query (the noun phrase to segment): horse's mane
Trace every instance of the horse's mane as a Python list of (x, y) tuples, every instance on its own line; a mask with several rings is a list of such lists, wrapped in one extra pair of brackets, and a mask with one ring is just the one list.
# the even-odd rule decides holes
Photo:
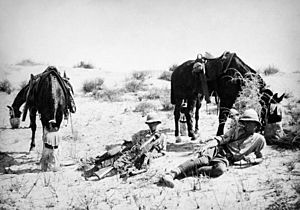
[(243, 66), (244, 69), (248, 72), (254, 73), (255, 74), (259, 74), (257, 72), (248, 65), (239, 57), (238, 57), (236, 53), (233, 54), (235, 55), (233, 55), (237, 62), (238, 61), (239, 62), (241, 66)]
[[(240, 66), (241, 68), (236, 69), (242, 74), (243, 77), (251, 76), (249, 77), (255, 76), (258, 80), (260, 85), (260, 89), (264, 88), (266, 85), (265, 81), (262, 78), (259, 73), (252, 68), (244, 62), (241, 58), (236, 55), (236, 53), (233, 53), (233, 59), (235, 60), (236, 64)], [(241, 71), (242, 70), (244, 71)]]

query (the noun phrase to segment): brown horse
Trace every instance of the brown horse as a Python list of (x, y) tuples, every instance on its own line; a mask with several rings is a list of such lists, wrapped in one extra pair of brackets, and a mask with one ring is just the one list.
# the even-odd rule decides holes
[(55, 67), (49, 66), (43, 73), (36, 76), (31, 75), (31, 79), (29, 83), (19, 92), (14, 100), (12, 105), (7, 107), (10, 109), (10, 113), (11, 117), (20, 118), (21, 114), (20, 108), (25, 102), (25, 106), (23, 116), (23, 122), (26, 117), (27, 110), (29, 110), (30, 120), (30, 126), (32, 133), (30, 148), (30, 152), (35, 146), (36, 118), (37, 111), (39, 113), (43, 129), (43, 137), (44, 135), (44, 131), (50, 132), (59, 130), (64, 114), (66, 114), (70, 108), (70, 90), (73, 90), (71, 85), (69, 82), (65, 82), (66, 78), (63, 79)]
[[(259, 89), (259, 91), (263, 91), (265, 87), (265, 83), (258, 73), (242, 61), (235, 53), (226, 52), (219, 57), (213, 59), (200, 56), (195, 60), (186, 61), (175, 69), (171, 78), (171, 103), (175, 105), (174, 115), (175, 121), (175, 136), (179, 135), (178, 126), (178, 122), (180, 115), (180, 107), (183, 99), (187, 101), (187, 109), (186, 116), (189, 136), (195, 139), (194, 131), (192, 127), (193, 121), (193, 110), (195, 107), (198, 100), (204, 97), (209, 104), (210, 100), (209, 97), (213, 91), (217, 93), (220, 102), (219, 123), (217, 135), (223, 134), (224, 126), (230, 110), (232, 107), (242, 87), (244, 79), (249, 75), (258, 78), (259, 83), (258, 87), (253, 87)], [(201, 107), (199, 105), (196, 110)]]
[[(188, 136), (192, 138), (193, 140), (196, 139), (195, 133), (198, 129), (199, 110), (201, 106), (201, 102), (203, 98), (203, 89), (201, 85), (207, 85), (207, 83), (203, 83), (199, 82), (205, 80), (203, 73), (198, 73), (192, 70), (195, 63), (193, 59), (185, 62), (174, 70), (171, 77), (171, 103), (175, 105), (174, 113), (175, 121), (175, 136), (178, 137), (179, 135), (179, 124), (180, 112), (182, 104), (186, 102), (186, 107), (184, 112), (186, 119), (187, 124)], [(196, 113), (195, 120), (196, 118), (195, 132), (193, 128), (194, 107), (196, 107)]]

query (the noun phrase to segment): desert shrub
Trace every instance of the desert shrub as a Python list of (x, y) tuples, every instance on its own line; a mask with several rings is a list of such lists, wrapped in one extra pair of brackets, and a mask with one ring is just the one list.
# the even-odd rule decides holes
[(160, 102), (162, 106), (162, 110), (164, 111), (168, 111), (173, 109), (173, 105), (170, 102), (170, 89), (166, 87), (167, 88), (154, 88), (149, 90), (148, 94), (147, 94), (142, 97), (148, 100), (155, 100), (159, 99)]
[(159, 80), (160, 79), (168, 81), (172, 81), (171, 80), (172, 71), (166, 71), (162, 72), (163, 73), (159, 76)]
[(123, 92), (119, 89), (102, 89), (104, 90), (100, 90), (95, 93), (94, 97), (97, 99), (102, 99), (104, 101), (108, 101), (112, 102), (121, 101), (121, 97), (123, 94)]
[(279, 69), (273, 66), (271, 66), (267, 67), (267, 68), (263, 70), (264, 75), (268, 76), (269, 75), (275, 74), (279, 72)]
[(143, 98), (151, 100), (153, 100), (161, 98), (162, 95), (165, 90), (160, 88), (153, 88), (149, 90), (147, 94), (143, 96)]
[(289, 99), (287, 104), (285, 106), (285, 111), (290, 117), (288, 123), (290, 126), (297, 125), (299, 122), (300, 124), (300, 106), (299, 101), (296, 100), (298, 99), (292, 98), (290, 99)]
[(84, 82), (83, 87), (83, 92), (85, 93), (94, 92), (92, 91), (100, 90), (101, 89), (104, 82), (105, 81), (101, 78), (95, 78), (97, 79), (86, 81)]
[(289, 91), (290, 92), (285, 92), (284, 98), (287, 99), (294, 98), (294, 96), (293, 92)]
[(173, 110), (174, 106), (171, 104), (170, 99), (171, 98), (165, 98), (161, 100), (162, 108), (163, 111), (168, 111)]
[(24, 59), (26, 60), (23, 60), (15, 65), (26, 66), (33, 66), (40, 65), (42, 64), (33, 61), (29, 59)]
[(157, 110), (157, 106), (154, 104), (150, 102), (142, 102), (138, 104), (133, 111), (136, 112), (141, 112), (144, 117), (147, 113), (148, 113), (152, 111), (156, 111)]
[(134, 79), (130, 80), (127, 80), (125, 83), (125, 92), (136, 92), (140, 90), (143, 90), (144, 85), (143, 81), (138, 80)]
[(173, 72), (178, 66), (177, 64), (174, 64), (169, 67), (169, 71)]
[(163, 88), (163, 91), (160, 97), (160, 101), (162, 106), (162, 110), (164, 111), (168, 111), (173, 110), (174, 106), (171, 104), (170, 97), (170, 90), (169, 88), (165, 88), (164, 90)]
[(238, 97), (235, 102), (234, 107), (240, 112), (238, 113), (242, 113), (247, 109), (251, 108), (255, 110), (259, 115), (261, 112), (262, 106), (261, 108), (260, 100), (261, 96), (259, 92), (260, 81), (258, 77), (254, 75), (253, 75), (248, 74), (243, 80), (244, 84), (242, 85), (242, 89), (240, 92)]
[(12, 86), (10, 82), (6, 79), (5, 79), (1, 81), (0, 82), (0, 90), (1, 92), (5, 92), (9, 94), (12, 92)]
[(79, 61), (81, 62), (73, 67), (76, 68), (81, 68), (90, 69), (94, 69), (94, 66), (92, 64), (84, 62), (85, 61)]
[(132, 78), (136, 80), (144, 82), (146, 79), (150, 74), (150, 72), (146, 71), (136, 71), (132, 73)]

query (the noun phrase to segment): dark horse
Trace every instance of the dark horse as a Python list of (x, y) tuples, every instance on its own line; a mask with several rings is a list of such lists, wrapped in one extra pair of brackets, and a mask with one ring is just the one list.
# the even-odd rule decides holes
[(11, 117), (20, 118), (21, 114), (19, 108), (25, 103), (24, 111), (23, 116), (23, 121), (25, 120), (27, 109), (29, 110), (30, 118), (30, 127), (32, 131), (31, 143), (30, 148), (30, 152), (35, 146), (36, 118), (37, 111), (40, 115), (40, 119), (42, 124), (44, 135), (45, 129), (49, 132), (58, 131), (64, 115), (68, 112), (68, 108), (70, 103), (70, 87), (72, 91), (71, 83), (65, 82), (66, 79), (62, 78), (59, 73), (55, 67), (49, 66), (43, 73), (36, 76), (31, 75), (30, 81), (17, 95), (13, 102), (12, 106), (8, 106), (10, 110)]
[(187, 100), (187, 110), (185, 114), (186, 116), (189, 136), (195, 139), (195, 134), (192, 127), (193, 123), (193, 111), (196, 106), (196, 130), (198, 127), (198, 110), (201, 105), (201, 101), (204, 97), (208, 103), (211, 102), (209, 98), (212, 92), (216, 92), (219, 98), (220, 103), (219, 122), (217, 133), (217, 135), (223, 134), (224, 126), (230, 110), (235, 102), (242, 87), (244, 78), (249, 77), (255, 77), (258, 79), (259, 83), (258, 87), (252, 87), (260, 89), (258, 91), (263, 91), (266, 85), (265, 83), (258, 73), (246, 64), (234, 53), (224, 52), (220, 57), (211, 59), (200, 56), (195, 60), (186, 61), (175, 69), (171, 78), (171, 103), (175, 105), (174, 115), (175, 119), (175, 136), (178, 136), (178, 122), (180, 114), (180, 107), (183, 100)]
[(207, 83), (201, 83), (200, 80), (204, 81), (205, 79), (203, 74), (197, 73), (193, 71), (193, 67), (195, 63), (194, 59), (185, 62), (174, 70), (171, 77), (171, 103), (175, 105), (174, 115), (175, 119), (175, 136), (177, 137), (179, 134), (179, 124), (180, 112), (182, 104), (186, 102), (187, 106), (184, 112), (186, 119), (188, 132), (188, 136), (193, 138), (191, 139), (196, 139), (196, 137), (193, 128), (193, 115), (194, 107), (196, 107), (195, 119), (196, 119), (195, 129), (197, 132), (198, 128), (199, 110), (201, 106), (201, 102), (203, 98), (203, 88), (200, 86)]

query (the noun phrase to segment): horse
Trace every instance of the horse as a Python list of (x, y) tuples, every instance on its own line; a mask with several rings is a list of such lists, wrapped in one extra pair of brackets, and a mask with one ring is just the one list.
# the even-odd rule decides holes
[[(198, 129), (199, 111), (203, 97), (201, 84), (207, 85), (205, 83), (201, 83), (196, 81), (197, 77), (203, 76), (203, 74), (197, 74), (196, 76), (193, 70), (193, 66), (196, 62), (194, 60), (190, 60), (185, 62), (176, 68), (173, 72), (171, 76), (171, 103), (175, 105), (174, 113), (175, 123), (175, 136), (178, 137), (179, 135), (179, 121), (181, 108), (183, 103), (186, 103), (186, 109), (185, 107), (184, 112), (186, 119), (188, 136), (195, 140), (196, 138), (195, 131), (196, 133)], [(194, 107), (196, 107), (195, 118), (196, 121), (195, 126), (195, 130), (194, 132), (193, 125)]]
[[(64, 74), (64, 78), (61, 77), (57, 69), (53, 66), (49, 66), (44, 72), (40, 74), (35, 76), (31, 75), (30, 82), (24, 87), (20, 91), (15, 98), (11, 106), (7, 106), (10, 111), (10, 117), (20, 118), (22, 113), (19, 109), (25, 103), (24, 111), (22, 120), (24, 121), (26, 117), (27, 110), (29, 110), (30, 120), (30, 126), (32, 133), (30, 147), (29, 152), (35, 148), (36, 117), (37, 111), (40, 115), (40, 119), (42, 124), (43, 130), (43, 139), (46, 135), (46, 133), (57, 131), (59, 130), (63, 117), (63, 116), (67, 114), (69, 109), (71, 110), (71, 92), (73, 92), (73, 89), (70, 83), (65, 81), (67, 80), (66, 74)], [(74, 109), (72, 112), (75, 113)]]
[(265, 138), (268, 145), (275, 143), (284, 136), (283, 125), (282, 127), (282, 122), (284, 111), (284, 107), (280, 104), (283, 99), (285, 95), (285, 93), (284, 93), (279, 97), (278, 98), (278, 93), (274, 93), (269, 89), (265, 89), (267, 90), (264, 90), (261, 98), (262, 110), (261, 115), (262, 121), (262, 125), (260, 131), (264, 133)]
[(222, 135), (224, 132), (224, 126), (230, 110), (235, 102), (241, 90), (245, 78), (249, 77), (249, 75), (257, 78), (259, 82), (258, 85), (259, 92), (261, 92), (265, 89), (266, 84), (259, 74), (240, 59), (235, 53), (225, 52), (219, 57), (215, 58), (208, 58), (201, 55), (194, 60), (186, 61), (175, 69), (171, 77), (171, 103), (175, 105), (174, 113), (175, 123), (175, 136), (178, 137), (178, 125), (180, 106), (183, 99), (187, 100), (187, 110), (186, 114), (189, 136), (195, 139), (195, 133), (192, 127), (193, 110), (196, 106), (196, 102), (199, 98), (199, 95), (209, 103), (210, 103), (210, 96), (213, 91), (218, 95), (220, 106), (219, 117), (219, 124), (216, 135)]

